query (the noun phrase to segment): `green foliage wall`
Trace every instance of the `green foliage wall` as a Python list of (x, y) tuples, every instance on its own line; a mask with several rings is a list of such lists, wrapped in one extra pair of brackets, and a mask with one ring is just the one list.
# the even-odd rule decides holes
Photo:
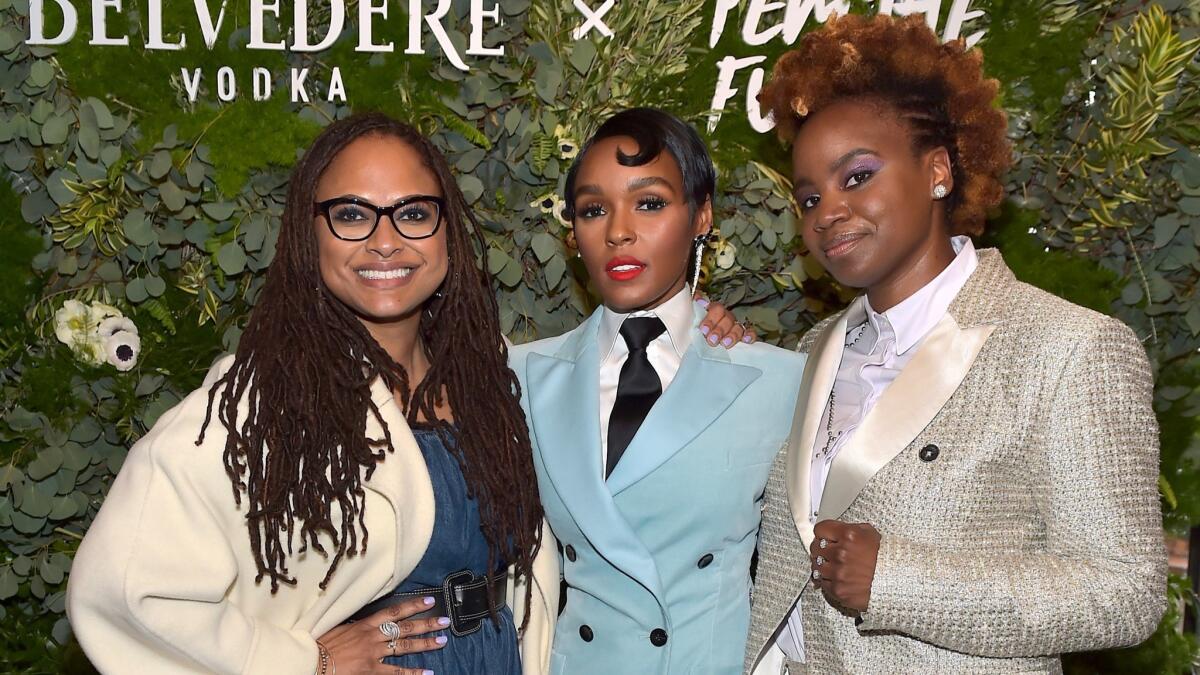
[[(664, 106), (703, 128), (718, 58), (756, 53), (736, 41), (735, 19), (715, 51), (706, 49), (714, 3), (702, 0), (622, 2), (605, 18), (617, 38), (570, 39), (579, 17), (568, 0), (503, 0), (504, 21), (488, 32), (486, 44), (505, 44), (506, 57), (471, 60), (472, 72), (457, 71), (440, 55), (356, 54), (352, 34), (318, 54), (246, 51), (247, 28), (229, 28), (211, 51), (203, 46), (189, 3), (167, 3), (168, 33), (188, 32), (188, 48), (173, 52), (88, 46), (83, 36), (56, 49), (28, 46), (28, 0), (0, 0), (0, 211), (0, 600), (0, 671), (58, 673), (77, 661), (61, 611), (71, 557), (131, 444), (201, 379), (212, 359), (235, 344), (270, 261), (289, 165), (322, 126), (355, 110), (379, 109), (417, 123), (446, 153), (487, 232), (486, 266), (499, 282), (503, 329), (518, 342), (573, 328), (596, 304), (569, 246), (569, 228), (558, 216), (564, 173), (579, 145), (608, 113), (633, 105)], [(1196, 2), (979, 0), (988, 70), (1001, 80), (1018, 162), (1011, 176), (1010, 201), (996, 216), (990, 236), (1022, 278), (1087, 306), (1116, 314), (1136, 328), (1159, 371), (1156, 405), (1163, 428), (1163, 487), (1167, 522), (1177, 530), (1200, 521), (1200, 479), (1197, 475), (1200, 350), (1200, 181)], [(710, 139), (721, 176), (715, 214), (720, 234), (706, 257), (706, 288), (773, 342), (791, 346), (807, 327), (851, 297), (823, 275), (799, 244), (784, 153), (772, 135), (754, 134), (735, 105)], [(54, 336), (54, 313), (68, 300), (113, 304), (139, 326), (143, 352), (130, 372), (84, 364)], [(1193, 643), (1173, 632), (1170, 616), (1152, 642), (1134, 651), (1090, 655), (1072, 662), (1078, 671), (1180, 670), (1192, 657)], [(275, 72), (276, 95), (268, 101), (215, 102), (215, 68), (233, 66), (243, 90), (255, 65)], [(290, 66), (310, 68), (310, 103), (293, 103), (280, 91)], [(324, 87), (332, 66), (342, 70), (351, 106), (324, 101)], [(196, 103), (187, 101), (178, 68), (203, 67), (205, 87)], [(126, 2), (126, 19), (132, 45), (144, 40), (143, 4)], [(456, 2), (450, 26), (465, 26), (466, 2)], [(229, 0), (229, 16), (245, 16), (249, 0)], [(79, 7), (81, 32), (90, 25), (87, 7)], [(1186, 585), (1175, 582), (1172, 597), (1186, 597)], [(468, 37), (449, 31), (460, 52)], [(787, 46), (773, 43), (762, 53), (777, 55)]]

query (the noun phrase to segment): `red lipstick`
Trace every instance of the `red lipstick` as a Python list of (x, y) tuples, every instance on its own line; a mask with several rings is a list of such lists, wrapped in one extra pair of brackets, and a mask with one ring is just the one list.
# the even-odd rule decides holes
[(609, 277), (616, 281), (628, 281), (634, 279), (644, 271), (646, 264), (638, 259), (627, 256), (619, 256), (611, 259), (606, 265), (606, 272)]

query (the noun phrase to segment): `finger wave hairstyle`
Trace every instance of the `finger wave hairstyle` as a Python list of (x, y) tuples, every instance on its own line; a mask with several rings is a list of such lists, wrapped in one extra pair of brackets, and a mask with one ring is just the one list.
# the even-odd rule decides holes
[[(378, 377), (396, 394), (409, 423), (436, 419), (435, 407), (448, 397), (456, 423), (434, 423), (461, 466), (471, 496), (477, 498), (492, 571), (502, 562), (515, 565), (520, 575), (529, 576), (538, 547), (542, 519), (527, 429), (519, 403), (519, 384), (508, 367), (491, 280), (479, 264), (483, 243), (478, 224), (442, 155), (421, 133), (384, 115), (371, 112), (332, 123), (316, 139), (292, 171), (276, 253), (230, 369), (210, 391), (208, 412), (198, 445), (214, 413), (228, 432), (223, 458), (237, 504), (248, 503), (247, 526), (258, 572), (256, 582), (268, 576), (274, 593), (281, 583), (296, 583), (285, 564), (298, 534), (300, 552), (310, 547), (327, 556), (319, 538), (323, 534), (333, 541), (332, 561), (320, 586), (324, 588), (345, 555), (366, 554), (368, 541), (364, 518), (364, 483), (393, 450), (393, 436), (371, 396), (370, 385)], [(352, 141), (369, 136), (394, 137), (410, 145), (423, 159), (424, 167), (396, 167), (397, 171), (428, 170), (436, 176), (445, 197), (444, 222), (450, 263), (440, 294), (427, 301), (419, 329), (432, 366), (414, 390), (407, 374), (374, 340), (354, 313), (333, 295), (321, 281), (314, 224), (316, 185), (333, 158)], [(385, 437), (371, 440), (365, 432), (368, 416), (381, 424)]]
[(1006, 136), (1006, 116), (994, 106), (999, 82), (983, 76), (981, 51), (966, 48), (962, 39), (943, 44), (919, 14), (906, 17), (849, 15), (834, 19), (802, 37), (797, 48), (783, 55), (775, 64), (772, 78), (759, 95), (760, 103), (773, 114), (781, 138), (790, 142), (806, 119), (828, 105), (847, 99), (863, 99), (883, 103), (908, 124), (916, 153), (944, 146), (952, 162), (954, 188), (945, 202), (953, 234), (982, 234), (988, 211), (1000, 203), (1005, 193), (1000, 177), (1011, 164), (1011, 151)]

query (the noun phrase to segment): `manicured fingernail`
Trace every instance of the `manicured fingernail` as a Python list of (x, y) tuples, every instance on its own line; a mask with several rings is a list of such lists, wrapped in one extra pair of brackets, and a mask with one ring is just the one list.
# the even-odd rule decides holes
[(448, 638), (445, 636), (439, 636), (435, 638), (435, 642), (440, 645), (444, 645), (448, 642)]
[(715, 346), (718, 342), (718, 336), (715, 334), (713, 334), (708, 336), (708, 341), (710, 344)]
[(423, 603), (428, 606), (431, 606), (435, 604), (435, 599), (432, 597), (427, 597), (423, 598)]
[(434, 672), (431, 670), (423, 670), (421, 675), (434, 675)]
[(697, 299), (697, 303), (706, 308), (709, 306), (710, 302), (707, 298), (702, 297)]
[(728, 347), (732, 346), (734, 341), (732, 337), (731, 337), (726, 336), (722, 341), (723, 346)]
[(747, 334), (742, 337), (742, 342), (747, 343), (751, 343), (753, 339), (751, 335)]
[(437, 623), (442, 626), (446, 626), (450, 625), (451, 621), (448, 617), (441, 617), (437, 619)]
[(704, 335), (708, 335), (710, 331), (710, 327), (708, 325), (702, 324), (700, 327), (700, 332)]

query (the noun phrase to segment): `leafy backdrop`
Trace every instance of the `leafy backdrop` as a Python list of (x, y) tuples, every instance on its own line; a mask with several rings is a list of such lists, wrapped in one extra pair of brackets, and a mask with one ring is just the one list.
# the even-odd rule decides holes
[[(571, 329), (596, 304), (558, 211), (564, 173), (580, 143), (608, 113), (632, 105), (664, 106), (703, 128), (719, 57), (767, 53), (772, 59), (787, 47), (776, 43), (748, 51), (731, 26), (713, 51), (706, 47), (714, 3), (699, 0), (622, 2), (605, 18), (617, 38), (573, 40), (569, 33), (581, 20), (568, 0), (503, 0), (504, 22), (488, 31), (487, 44), (505, 44), (506, 57), (471, 60), (472, 72), (457, 71), (441, 56), (355, 54), (352, 33), (318, 55), (247, 51), (248, 28), (236, 26), (205, 50), (187, 2), (166, 5), (166, 25), (192, 34), (188, 49), (172, 52), (88, 46), (83, 36), (57, 48), (28, 46), (28, 0), (0, 0), (0, 283), (0, 669), (6, 672), (87, 672), (63, 615), (63, 594), (72, 556), (129, 446), (201, 379), (210, 362), (235, 344), (271, 259), (289, 165), (325, 123), (349, 114), (352, 107), (325, 102), (321, 89), (331, 67), (339, 65), (353, 110), (380, 109), (411, 120), (443, 148), (486, 229), (486, 266), (499, 282), (503, 329), (518, 342)], [(987, 243), (998, 244), (1020, 277), (1087, 306), (1121, 317), (1141, 335), (1159, 376), (1155, 404), (1162, 425), (1164, 513), (1175, 533), (1200, 522), (1200, 354), (1200, 101), (1197, 0), (1130, 2), (1087, 0), (976, 0), (988, 71), (1000, 79), (1017, 157), (1005, 206), (994, 218)], [(734, 106), (709, 138), (720, 173), (716, 239), (706, 257), (706, 290), (755, 325), (766, 340), (790, 346), (807, 327), (851, 297), (812, 262), (796, 235), (784, 152), (772, 136), (755, 134)], [(68, 300), (107, 303), (131, 318), (142, 335), (139, 362), (130, 372), (88, 364), (55, 338), (54, 314)], [(1076, 656), (1067, 663), (1074, 672), (1180, 672), (1195, 658), (1195, 640), (1175, 630), (1189, 587), (1179, 578), (1172, 582), (1173, 608), (1152, 640), (1135, 649)], [(275, 75), (276, 95), (268, 101), (215, 102), (215, 70), (232, 65), (242, 89), (249, 88), (251, 67), (268, 67)], [(289, 66), (310, 68), (310, 103), (292, 104), (284, 91)], [(189, 102), (178, 74), (182, 66), (204, 68), (204, 87), (196, 103)], [(127, 17), (132, 45), (142, 40), (141, 3), (125, 3)], [(246, 16), (248, 0), (229, 0), (229, 16)], [(466, 2), (455, 2), (453, 26), (465, 26)], [(87, 7), (80, 7), (80, 27), (90, 26)], [(461, 53), (466, 35), (449, 30)]]

